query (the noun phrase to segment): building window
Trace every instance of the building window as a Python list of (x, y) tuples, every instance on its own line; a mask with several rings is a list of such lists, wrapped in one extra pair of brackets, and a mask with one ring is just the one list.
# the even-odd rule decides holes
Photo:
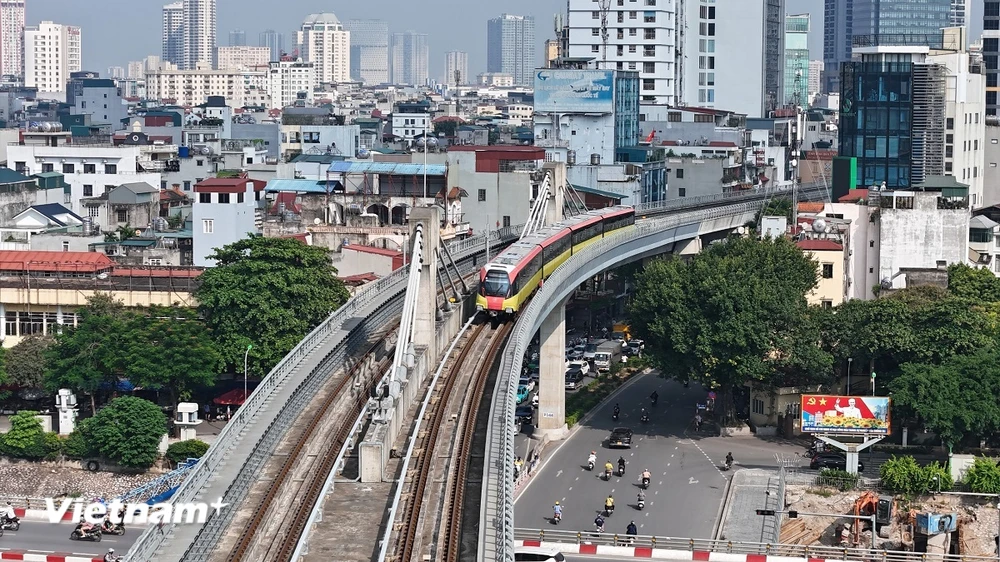
[(230, 194), (226, 193), (222, 193), (218, 194), (218, 203), (222, 204), (226, 204), (230, 203)]
[(86, 162), (83, 166), (83, 173), (86, 174), (95, 174), (96, 172), (96, 165), (94, 164), (86, 164)]
[(600, 19), (600, 12), (598, 11), (593, 11), (592, 14), (592, 19), (596, 19), (594, 20)]
[(70, 242), (68, 241), (63, 241), (62, 244), (62, 251), (64, 252), (68, 252), (70, 248)]
[(75, 169), (74, 164), (71, 163), (67, 163), (62, 165), (62, 173), (65, 174), (69, 174), (74, 173)]
[(203, 227), (203, 234), (210, 234), (214, 233), (214, 219), (202, 219)]
[(682, 169), (677, 169), (675, 173), (676, 174), (675, 178), (680, 179), (684, 178), (684, 170)]
[(123, 209), (118, 209), (116, 212), (116, 216), (117, 222), (122, 223), (128, 223), (128, 214), (127, 210)]
[(92, 197), (93, 195), (93, 185), (85, 185), (87, 184), (83, 185), (83, 196), (86, 197)]
[(822, 267), (822, 278), (827, 279), (833, 279), (833, 263), (823, 263), (821, 267)]
[(243, 192), (239, 192), (238, 194), (237, 192), (237, 203), (239, 204), (244, 203), (244, 199), (245, 195)]
[(643, 65), (643, 72), (648, 73), (655, 73), (655, 63), (653, 62), (644, 62)]
[(682, 114), (679, 112), (669, 112), (668, 115), (668, 122), (681, 122), (682, 120)]
[(757, 398), (753, 398), (752, 403), (752, 413), (759, 415), (764, 415), (764, 401)]
[(645, 29), (644, 32), (644, 39), (649, 40), (653, 40), (656, 38), (655, 33), (655, 28), (651, 28), (649, 29)]
[(486, 194), (486, 190), (484, 189), (479, 189), (478, 192), (478, 201), (481, 202), (485, 202), (487, 199)]
[(191, 182), (190, 180), (187, 180), (183, 181), (183, 190), (186, 191), (190, 191), (191, 189)]
[(591, 48), (592, 52), (595, 53), (599, 52), (600, 48), (599, 45), (592, 45)]
[(946, 121), (946, 129), (949, 130), (953, 130), (954, 128), (954, 118), (947, 118)]
[(53, 172), (54, 171), (53, 164), (49, 163), (43, 163), (42, 166), (42, 172), (45, 173)]
[(15, 170), (19, 173), (25, 174), (27, 173), (27, 169), (26, 162), (20, 161), (19, 162), (15, 162)]
[(678, 188), (678, 196), (681, 197), (686, 197), (686, 188)]
[(161, 266), (163, 265), (162, 260), (161, 258), (152, 258), (148, 259), (147, 265), (152, 266)]
[(204, 160), (202, 159), (196, 159), (196, 166), (203, 166), (204, 164)]
[(822, 308), (826, 308), (827, 309), (832, 308), (832, 301), (828, 299), (823, 299), (822, 301), (821, 299), (821, 304)]
[(211, 203), (211, 194), (209, 193), (200, 193), (199, 196), (199, 203)]
[(502, 218), (502, 225), (505, 229), (506, 228), (511, 226), (511, 223), (510, 216), (504, 215)]
[(115, 164), (105, 164), (104, 169), (105, 167), (105, 174), (117, 174), (117, 165)]

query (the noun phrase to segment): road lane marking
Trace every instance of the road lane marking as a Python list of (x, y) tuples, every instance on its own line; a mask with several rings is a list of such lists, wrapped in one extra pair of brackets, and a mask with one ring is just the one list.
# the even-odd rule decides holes
[(689, 484), (696, 484), (700, 481), (694, 479), (693, 477), (689, 477)]
[(561, 469), (557, 471), (556, 476), (557, 478), (561, 476), (563, 472)]
[(568, 491), (572, 491), (573, 487), (572, 486), (568, 488)]

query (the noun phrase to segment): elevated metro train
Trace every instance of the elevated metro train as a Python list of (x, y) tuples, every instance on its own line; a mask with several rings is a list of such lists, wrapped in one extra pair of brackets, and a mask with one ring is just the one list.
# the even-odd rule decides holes
[(625, 229), (634, 227), (635, 213), (632, 207), (616, 206), (587, 212), (542, 229), (516, 242), (485, 265), (480, 272), (480, 284), (477, 300), (477, 310), (486, 311), (493, 316), (504, 314), (511, 315), (517, 313), (541, 282), (552, 274), (555, 269), (575, 253), (606, 236)]

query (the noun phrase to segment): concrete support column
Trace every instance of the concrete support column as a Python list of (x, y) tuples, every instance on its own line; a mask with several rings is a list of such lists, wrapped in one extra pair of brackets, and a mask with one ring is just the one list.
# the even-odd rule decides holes
[(412, 241), (418, 224), (422, 227), (423, 253), (419, 289), (417, 297), (412, 340), (414, 346), (424, 347), (430, 360), (435, 363), (439, 356), (436, 334), (437, 310), (437, 250), (440, 234), (439, 207), (414, 207), (410, 214), (410, 237)]
[(547, 162), (543, 164), (543, 169), (549, 176), (549, 196), (548, 205), (546, 211), (545, 224), (549, 225), (558, 223), (564, 219), (564, 207), (565, 187), (567, 183), (566, 174), (566, 164), (563, 162)]
[(559, 304), (542, 322), (540, 330), (539, 387), (538, 394), (539, 398), (538, 419), (535, 431), (535, 437), (541, 440), (559, 440), (565, 438), (568, 433), (565, 417), (565, 311), (564, 304)]

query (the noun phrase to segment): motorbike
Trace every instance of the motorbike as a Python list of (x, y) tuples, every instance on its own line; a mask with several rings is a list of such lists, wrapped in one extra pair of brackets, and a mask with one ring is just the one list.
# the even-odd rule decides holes
[(650, 480), (651, 479), (643, 477), (641, 480), (642, 488), (644, 490), (648, 489)]
[(100, 527), (96, 526), (85, 532), (79, 524), (72, 532), (70, 536), (70, 540), (83, 540), (87, 541), (100, 542), (102, 538), (102, 533)]
[(638, 499), (637, 502), (637, 507), (639, 510), (643, 510), (645, 505), (645, 500), (643, 499)]
[(643, 414), (641, 418), (641, 422), (646, 423), (650, 422), (649, 421), (649, 415), (647, 414)]
[(0, 531), (4, 530), (17, 531), (19, 530), (20, 523), (19, 518), (16, 517), (12, 519), (3, 518), (0, 522)]
[(609, 482), (612, 476), (612, 471), (607, 469), (605, 471), (605, 480)]
[(588, 465), (587, 463), (588, 469), (589, 471), (593, 471), (593, 470), (595, 466), (595, 462), (592, 460), (588, 460)]
[(125, 526), (121, 523), (114, 523), (112, 524), (106, 524), (102, 525), (101, 530), (103, 534), (120, 535), (125, 535)]
[(609, 517), (613, 515), (614, 509), (614, 505), (610, 505), (610, 506), (606, 505), (605, 508), (606, 517)]
[(561, 513), (559, 512), (554, 512), (553, 521), (554, 524), (558, 524), (561, 520)]
[(618, 473), (619, 477), (624, 477), (625, 475), (625, 465), (623, 464), (619, 464), (618, 469)]
[(613, 414), (613, 421), (618, 421), (619, 417), (619, 413), (618, 411), (614, 411)]
[(722, 471), (729, 471), (732, 467), (732, 461), (726, 460), (721, 468)]

